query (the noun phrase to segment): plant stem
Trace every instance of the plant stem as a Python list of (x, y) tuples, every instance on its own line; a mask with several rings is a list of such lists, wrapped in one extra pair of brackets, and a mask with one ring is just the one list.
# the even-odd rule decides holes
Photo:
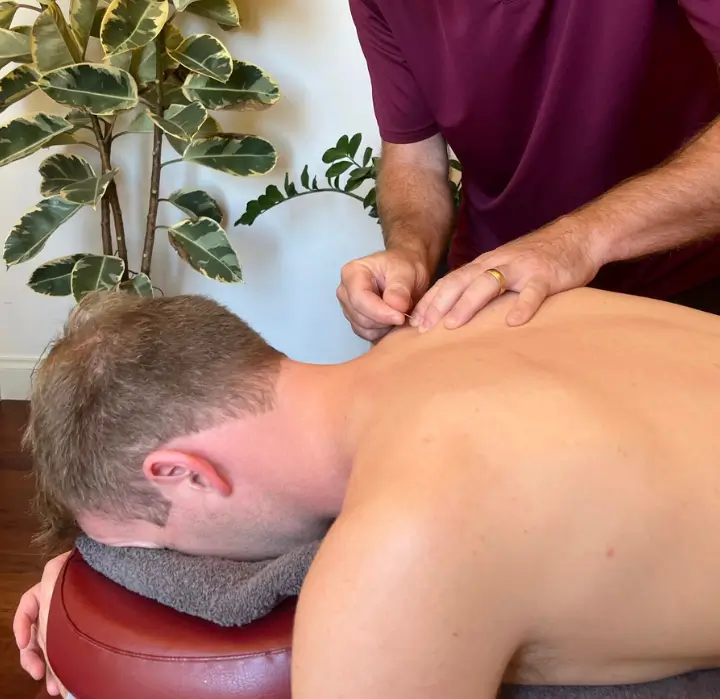
[[(128, 279), (128, 256), (124, 231), (124, 226), (117, 188), (115, 181), (111, 180), (108, 186), (103, 200), (107, 197), (114, 224), (118, 255), (125, 262), (125, 272), (122, 280)], [(103, 174), (112, 169), (110, 157), (111, 145), (106, 139), (97, 116), (91, 115), (93, 128), (100, 151)], [(103, 249), (106, 245), (105, 231), (103, 231)], [(110, 239), (110, 251), (103, 254), (111, 254), (112, 244)]]
[(178, 159), (173, 159), (162, 163), (161, 166), (162, 167), (173, 164), (183, 162), (183, 158), (176, 158)]
[[(152, 164), (150, 183), (150, 191), (144, 245), (141, 264), (141, 271), (150, 277), (150, 273), (157, 223), (157, 219), (159, 204), (159, 194), (162, 165), (162, 146), (164, 133), (156, 124), (153, 129), (153, 141)], [(155, 40), (156, 50), (156, 70), (154, 114), (162, 119), (164, 113), (163, 100), (163, 79), (162, 58), (165, 50), (162, 31)]]
[(25, 4), (21, 4), (19, 3), (15, 6), (19, 9), (25, 9), (34, 11), (40, 13), (42, 13), (42, 9), (37, 7)]
[(300, 192), (292, 197), (290, 198), (294, 199), (298, 197), (310, 194), (321, 192), (330, 192), (343, 194), (359, 201), (364, 202), (365, 198), (356, 194), (339, 189), (326, 187), (324, 188), (312, 189), (304, 192)]

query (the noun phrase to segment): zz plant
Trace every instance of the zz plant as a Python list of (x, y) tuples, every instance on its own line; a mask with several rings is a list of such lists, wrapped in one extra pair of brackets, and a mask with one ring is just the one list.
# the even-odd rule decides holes
[[(272, 144), (258, 136), (223, 132), (211, 111), (265, 109), (279, 100), (278, 85), (254, 64), (233, 59), (224, 44), (210, 32), (184, 36), (173, 21), (183, 13), (190, 13), (227, 31), (241, 26), (234, 0), (70, 0), (67, 20), (55, 0), (38, 0), (38, 6), (0, 1), (0, 66), (18, 64), (0, 79), (0, 112), (38, 89), (68, 111), (62, 116), (47, 111), (18, 117), (0, 126), (0, 167), (7, 166), (42, 149), (71, 146), (86, 149), (90, 156), (53, 152), (40, 163), (41, 200), (21, 218), (5, 240), (3, 259), (9, 267), (37, 257), (53, 233), (85, 206), (99, 208), (102, 254), (78, 252), (41, 264), (31, 275), (28, 284), (35, 292), (55, 296), (73, 295), (77, 301), (93, 289), (121, 290), (144, 295), (152, 295), (151, 267), (156, 231), (166, 229), (170, 245), (186, 263), (207, 277), (226, 283), (242, 282), (242, 267), (223, 227), (223, 213), (217, 201), (205, 191), (185, 188), (161, 197), (161, 175), (167, 165), (181, 163), (200, 165), (237, 176), (261, 175), (272, 171), (278, 157)], [(131, 265), (117, 185), (118, 171), (113, 162), (113, 151), (119, 138), (141, 133), (152, 134), (152, 159), (142, 253), (137, 265)], [(160, 203), (173, 204), (185, 217), (170, 226), (158, 225)], [(37, 13), (32, 26), (12, 26), (19, 8)], [(178, 157), (163, 158), (165, 141)]]
[[(245, 212), (234, 224), (251, 226), (262, 214), (284, 202), (304, 195), (329, 192), (336, 193), (350, 197), (360, 202), (371, 218), (379, 219), (375, 184), (377, 176), (379, 161), (371, 147), (365, 147), (361, 160), (358, 156), (362, 143), (362, 134), (357, 133), (352, 136), (344, 135), (339, 138), (336, 145), (326, 150), (322, 157), (323, 162), (328, 165), (325, 174), (327, 185), (319, 186), (317, 175), (310, 181), (309, 168), (306, 164), (300, 175), (300, 188), (286, 173), (283, 193), (276, 185), (269, 185), (261, 196), (247, 203)], [(462, 198), (462, 184), (457, 175), (463, 171), (458, 160), (450, 158), (449, 183), (456, 208), (460, 205)]]

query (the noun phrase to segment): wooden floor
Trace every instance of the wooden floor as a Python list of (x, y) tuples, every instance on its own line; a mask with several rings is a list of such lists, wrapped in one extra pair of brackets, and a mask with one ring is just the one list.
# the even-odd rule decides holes
[(23, 592), (39, 581), (44, 561), (31, 548), (30, 539), (35, 527), (29, 512), (29, 502), (32, 495), (32, 484), (29, 478), (29, 457), (20, 451), (20, 441), (27, 412), (27, 404), (19, 402), (0, 401), (0, 699), (40, 699), (47, 696), (40, 684), (30, 679), (19, 666), (18, 653), (12, 634), (11, 623), (18, 601)]

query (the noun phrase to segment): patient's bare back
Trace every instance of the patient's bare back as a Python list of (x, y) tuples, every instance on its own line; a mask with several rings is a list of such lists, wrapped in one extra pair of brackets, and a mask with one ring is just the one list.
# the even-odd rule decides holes
[[(449, 331), (439, 328), (422, 336), (411, 328), (394, 333), (372, 351), (375, 375), (368, 389), (379, 413), (367, 436), (358, 474), (351, 484), (349, 500), (371, 498), (386, 488), (426, 488), (434, 492), (436, 517), (464, 515), (462, 530), (451, 544), (460, 548), (474, 545), (487, 529), (488, 517), (497, 517), (496, 537), (508, 536), (504, 551), (526, 550), (530, 604), (525, 637), (508, 671), (510, 680), (574, 684), (642, 681), (720, 663), (720, 383), (720, 319), (667, 304), (589, 290), (577, 290), (550, 299), (532, 323), (518, 329), (505, 326), (506, 300), (500, 299), (465, 328)], [(448, 453), (440, 469), (418, 463), (390, 475), (379, 454), (393, 438), (425, 442), (428, 453)], [(373, 462), (383, 462), (384, 473), (373, 472)]]

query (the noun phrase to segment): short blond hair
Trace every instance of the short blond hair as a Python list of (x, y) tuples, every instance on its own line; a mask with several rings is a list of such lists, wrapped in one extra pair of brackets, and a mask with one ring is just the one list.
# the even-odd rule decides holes
[(72, 311), (63, 332), (37, 370), (33, 380), (30, 416), (24, 442), (32, 452), (37, 491), (35, 503), (42, 525), (37, 541), (49, 552), (68, 547), (77, 535), (76, 515), (82, 512), (104, 514), (117, 521), (144, 520), (165, 526), (171, 505), (143, 475), (141, 465), (148, 454), (174, 438), (209, 428), (220, 421), (272, 408), (275, 378), (282, 356), (236, 315), (213, 300), (195, 295), (153, 298), (136, 296), (121, 292), (97, 292), (89, 295)]

